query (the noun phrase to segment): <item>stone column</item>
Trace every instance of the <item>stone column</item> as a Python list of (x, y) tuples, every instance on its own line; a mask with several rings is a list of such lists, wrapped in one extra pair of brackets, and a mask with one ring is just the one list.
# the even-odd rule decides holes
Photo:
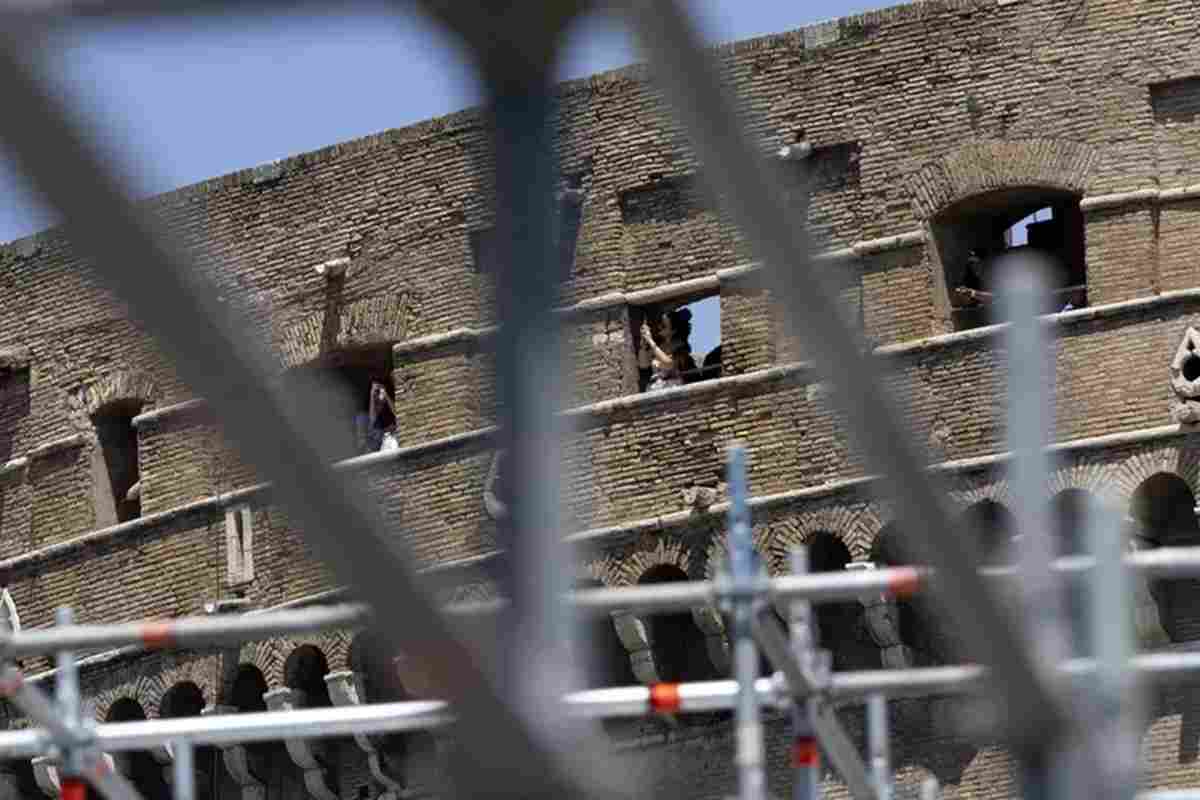
[[(306, 788), (315, 800), (339, 800), (336, 790), (329, 785), (327, 772), (323, 759), (323, 744), (318, 740), (309, 740), (287, 739), (284, 746), (292, 760), (302, 771)], [(299, 689), (281, 688), (267, 692), (264, 696), (268, 709), (274, 711), (288, 711), (303, 708), (305, 704), (305, 693)]]
[[(874, 643), (880, 648), (882, 665), (886, 668), (905, 668), (913, 666), (914, 661), (911, 648), (901, 640), (899, 626), (899, 610), (895, 601), (881, 594), (860, 597), (866, 628)], [(872, 562), (854, 562), (846, 565), (847, 571), (860, 570), (874, 570), (879, 566)]]
[[(222, 755), (222, 762), (233, 780), (240, 788), (242, 800), (266, 800), (266, 785), (259, 777), (251, 763), (251, 758), (246, 746), (241, 744), (217, 746)], [(230, 706), (211, 705), (201, 711), (202, 716), (237, 713), (237, 709)]]
[(660, 672), (653, 650), (653, 643), (650, 626), (640, 617), (629, 612), (612, 612), (612, 617), (614, 626), (619, 638), (629, 655), (632, 670), (636, 678), (645, 685), (651, 685), (661, 682)]

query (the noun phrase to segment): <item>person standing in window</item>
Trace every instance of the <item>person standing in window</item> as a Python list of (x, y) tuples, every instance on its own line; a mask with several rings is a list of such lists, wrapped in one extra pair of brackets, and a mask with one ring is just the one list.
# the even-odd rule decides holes
[(369, 425), (367, 437), (367, 452), (384, 452), (399, 449), (398, 441), (395, 436), (396, 416), (394, 405), (385, 388), (381, 383), (373, 380), (370, 392), (369, 415)]
[(696, 366), (690, 352), (691, 310), (684, 308), (666, 312), (660, 317), (657, 338), (644, 321), (641, 330), (642, 341), (639, 351), (639, 369), (642, 373), (643, 383), (650, 392), (682, 385), (695, 377)]

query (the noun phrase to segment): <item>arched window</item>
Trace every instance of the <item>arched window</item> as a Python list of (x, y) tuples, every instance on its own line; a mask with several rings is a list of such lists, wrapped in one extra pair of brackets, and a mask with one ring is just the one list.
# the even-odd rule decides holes
[(972, 505), (963, 513), (962, 521), (973, 529), (980, 538), (979, 542), (983, 564), (997, 566), (1010, 561), (1012, 542), (1016, 529), (1015, 521), (1011, 513), (1000, 503), (990, 500), (983, 500)]
[(942, 212), (933, 222), (933, 230), (945, 277), (949, 305), (954, 329), (961, 330), (1001, 321), (997, 315), (995, 291), (997, 287), (996, 261), (1004, 254), (1027, 248), (1046, 257), (1050, 264), (1049, 284), (1050, 294), (1046, 297), (1044, 311), (1050, 313), (1085, 306), (1087, 301), (1083, 219), (1078, 196), (1066, 191), (1036, 187), (1022, 187), (1001, 190), (964, 199)]
[[(1183, 479), (1173, 474), (1158, 473), (1145, 480), (1135, 492), (1131, 504), (1131, 514), (1139, 525), (1141, 535), (1152, 546), (1200, 546), (1200, 531), (1195, 512), (1196, 501), (1193, 492)], [(1151, 584), (1151, 591), (1159, 607), (1160, 618), (1168, 636), (1175, 642), (1200, 640), (1200, 580), (1159, 580)]]
[(91, 416), (97, 438), (97, 445), (93, 459), (93, 497), (96, 527), (104, 527), (137, 518), (141, 514), (139, 461), (137, 433), (132, 420), (140, 412), (142, 400), (113, 402), (101, 407)]
[[(384, 640), (372, 631), (366, 631), (356, 636), (351, 644), (349, 658), (351, 669), (361, 677), (364, 695), (360, 701), (367, 703), (382, 703), (406, 701), (414, 698), (400, 680), (393, 652)], [(395, 772), (404, 775), (407, 782), (412, 782), (409, 768), (413, 759), (431, 755), (435, 752), (435, 742), (431, 735), (423, 730), (400, 734), (388, 734), (378, 737), (385, 757)]]
[[(927, 666), (945, 663), (946, 659), (940, 651), (941, 643), (937, 635), (935, 621), (921, 596), (896, 599), (900, 640), (912, 652), (913, 666)], [(894, 522), (882, 528), (875, 540), (872, 556), (873, 560), (882, 567), (913, 566), (913, 561), (904, 556), (898, 540), (902, 534)]]
[[(282, 742), (259, 742), (245, 745), (251, 764), (251, 772), (268, 787), (277, 787), (290, 778), (289, 759)], [(229, 702), (240, 713), (252, 713), (268, 711), (264, 696), (268, 690), (268, 685), (261, 671), (253, 664), (240, 664), (230, 691)], [(236, 783), (228, 769), (220, 769), (218, 773), (220, 782), (218, 795), (221, 800), (243, 800), (242, 788)], [(278, 795), (268, 791), (268, 800), (273, 800)]]
[[(834, 668), (846, 670), (880, 667), (879, 653), (862, 624), (862, 605), (857, 601), (823, 603), (813, 607), (818, 631), (818, 645), (832, 653)], [(829, 572), (843, 572), (852, 559), (850, 552), (842, 540), (831, 533), (822, 531), (815, 534), (809, 543), (809, 570), (814, 573)]]
[[(159, 717), (164, 718), (199, 716), (205, 708), (206, 703), (201, 689), (194, 683), (189, 681), (175, 685), (165, 694), (160, 704)], [(202, 800), (210, 800), (218, 796), (218, 781), (222, 770), (219, 753), (215, 747), (196, 747), (194, 754), (196, 797)]]
[[(121, 769), (132, 782), (145, 800), (167, 800), (171, 795), (170, 789), (164, 778), (162, 767), (148, 751), (130, 751), (121, 757)], [(112, 704), (105, 718), (106, 722), (124, 722), (144, 720), (147, 718), (142, 705), (132, 698), (121, 698)]]
[[(658, 614), (648, 617), (654, 643), (653, 648), (660, 679), (667, 682), (712, 680), (718, 677), (717, 671), (708, 657), (704, 634), (696, 624), (690, 612), (686, 611), (672, 614)], [(644, 574), (638, 582), (642, 585), (689, 580), (685, 572), (676, 566), (663, 564), (653, 567)]]

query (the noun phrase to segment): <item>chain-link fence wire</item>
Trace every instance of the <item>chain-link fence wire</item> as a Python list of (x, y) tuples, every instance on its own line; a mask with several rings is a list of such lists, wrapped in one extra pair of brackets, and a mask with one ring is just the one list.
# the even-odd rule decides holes
[[(388, 647), (419, 657), (438, 691), (457, 707), (455, 783), (465, 795), (540, 797), (631, 789), (611, 783), (615, 772), (587, 762), (602, 750), (581, 745), (586, 735), (549, 704), (569, 678), (562, 644), (565, 622), (555, 598), (567, 575), (558, 528), (559, 433), (554, 414), (562, 394), (559, 327), (551, 313), (560, 283), (549, 228), (555, 182), (548, 122), (553, 102), (552, 69), (564, 28), (591, 4), (559, 1), (468, 4), (427, 0), (419, 5), (464, 40), (482, 75), (494, 117), (496, 234), (500, 253), (497, 297), (504, 330), (497, 342), (500, 445), (508, 450), (511, 482), (509, 591), (515, 600), (502, 654), (480, 649), (436, 609), (417, 579), (410, 555), (361, 487), (327, 467), (334, 434), (306, 423), (323, 413), (319, 392), (286, 400), (271, 389), (272, 357), (228, 308), (221, 305), (186, 251), (131, 203), (114, 159), (99, 149), (27, 58), (32, 27), (58, 15), (142, 15), (240, 12), (238, 3), (46, 2), (10, 3), (0, 50), (0, 101), (10, 112), (0, 122), (0, 135), (31, 184), (64, 217), (66, 233), (140, 325), (156, 336), (182, 379), (208, 401), (247, 463), (274, 484), (274, 496), (302, 531), (313, 552), (373, 608), (402, 611), (403, 624), (380, 627)], [(1039, 753), (1066, 732), (1067, 717), (1055, 695), (1040, 681), (1012, 617), (975, 576), (975, 539), (952, 527), (947, 508), (877, 374), (836, 312), (834, 288), (810, 260), (805, 229), (787, 217), (778, 182), (743, 131), (727, 89), (678, 1), (631, 0), (615, 8), (626, 15), (668, 100), (686, 127), (712, 189), (763, 264), (762, 282), (784, 309), (789, 333), (808, 343), (856, 442), (890, 492), (911, 558), (940, 569), (941, 610), (961, 634), (973, 659), (993, 665), (1005, 738), (1018, 754)], [(293, 9), (303, 3), (264, 4)]]

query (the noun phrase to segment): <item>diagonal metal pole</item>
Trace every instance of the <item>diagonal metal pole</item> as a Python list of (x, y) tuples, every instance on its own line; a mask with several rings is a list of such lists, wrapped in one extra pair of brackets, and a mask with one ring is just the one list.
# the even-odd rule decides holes
[(856, 747), (839, 720), (834, 706), (825, 686), (818, 685), (813, 675), (799, 663), (778, 620), (768, 608), (758, 609), (753, 621), (755, 637), (774, 668), (781, 672), (795, 702), (806, 706), (809, 718), (822, 748), (856, 800), (879, 800), (874, 784)]
[(907, 535), (902, 543), (914, 562), (934, 564), (940, 570), (947, 614), (961, 632), (974, 660), (994, 665), (1008, 742), (1016, 750), (1039, 749), (1043, 742), (1060, 736), (1069, 723), (1061, 703), (1040, 681), (1028, 649), (1022, 645), (1014, 620), (973, 574), (979, 561), (977, 546), (953, 527), (945, 503), (923, 470), (923, 461), (902, 428), (901, 419), (875, 375), (878, 366), (868, 364), (838, 314), (835, 293), (827, 278), (812, 267), (805, 228), (785, 216), (781, 189), (747, 139), (710, 59), (705, 55), (678, 2), (667, 0), (625, 0), (633, 27), (650, 62), (655, 80), (662, 85), (689, 133), (711, 183), (728, 214), (768, 266), (763, 275), (776, 301), (785, 307), (789, 333), (806, 343), (819, 358), (818, 366), (834, 388), (837, 403), (856, 442), (876, 471), (884, 477)]
[(457, 741), (470, 756), (456, 775), (467, 793), (482, 796), (560, 797), (572, 791), (556, 741), (536, 734), (535, 726), (499, 691), (492, 668), (480, 662), (485, 655), (467, 644), (419, 587), (402, 537), (388, 530), (376, 505), (349, 477), (335, 474), (327, 466), (337, 446), (337, 432), (311, 423), (328, 415), (327, 398), (300, 396), (285, 399), (270, 389), (271, 358), (237, 321), (237, 313), (220, 305), (196, 263), (152, 229), (152, 222), (130, 204), (117, 176), (106, 166), (119, 161), (86, 140), (59, 100), (43, 89), (19, 44), (0, 31), (0, 104), (23, 111), (3, 117), (0, 136), (35, 189), (63, 214), (75, 248), (92, 258), (98, 274), (128, 305), (133, 319), (156, 335), (181, 376), (197, 394), (207, 398), (250, 466), (276, 485), (274, 490), (316, 554), (375, 610), (404, 608), (404, 625), (382, 625), (379, 631), (393, 650), (421, 657), (439, 692), (456, 703), (464, 723), (456, 730)]

